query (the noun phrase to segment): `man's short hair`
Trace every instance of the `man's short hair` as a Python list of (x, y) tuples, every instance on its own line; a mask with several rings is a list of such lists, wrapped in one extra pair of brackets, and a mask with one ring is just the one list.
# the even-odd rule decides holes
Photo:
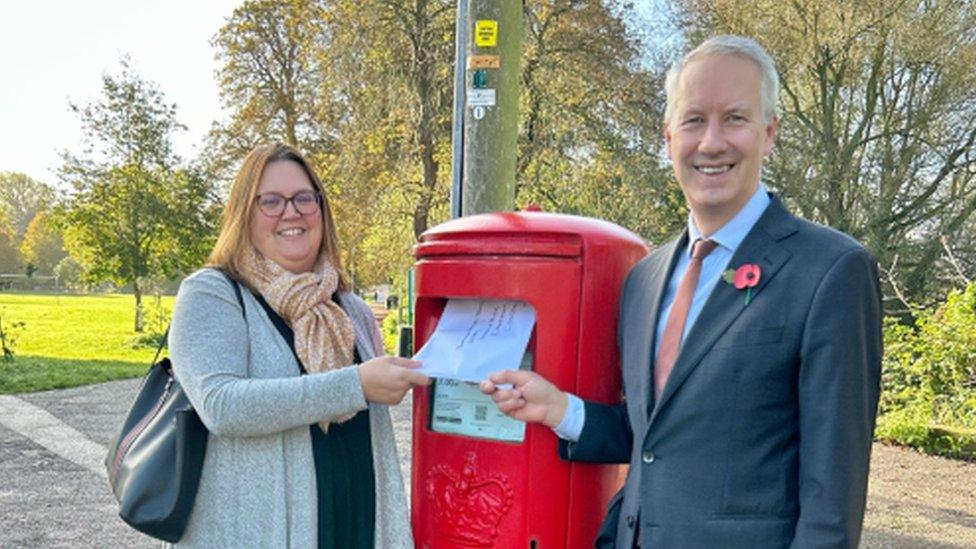
[(711, 55), (737, 55), (752, 61), (760, 69), (760, 85), (761, 103), (765, 123), (771, 121), (778, 113), (779, 80), (773, 59), (754, 39), (736, 35), (720, 35), (708, 39), (672, 65), (667, 74), (665, 85), (666, 99), (665, 121), (669, 123), (674, 111), (678, 81), (685, 67), (695, 59)]

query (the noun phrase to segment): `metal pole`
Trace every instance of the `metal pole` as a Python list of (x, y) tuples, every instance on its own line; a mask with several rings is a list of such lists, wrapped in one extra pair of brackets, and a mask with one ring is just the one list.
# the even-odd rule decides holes
[(466, 215), (496, 211), (511, 211), (514, 207), (514, 199), (518, 105), (518, 86), (522, 25), (522, 0), (468, 0), (467, 29), (471, 36), (466, 40), (467, 47), (463, 144), (463, 173), (461, 183), (461, 214)]
[(467, 7), (467, 0), (458, 0), (457, 4), (456, 25), (456, 49), (454, 73), (454, 100), (452, 142), (452, 180), (450, 196), (450, 214), (451, 218), (461, 217), (462, 178), (463, 174), (464, 130), (466, 61), (465, 56), (468, 40)]
[(458, 0), (457, 19), (454, 25), (454, 126), (451, 132), (451, 219), (461, 216), (461, 181), (464, 170), (464, 81), (464, 77), (467, 70), (465, 66), (465, 54), (468, 42), (468, 0)]
[(414, 295), (414, 272), (412, 268), (408, 270), (407, 277), (407, 305), (408, 325), (413, 325)]

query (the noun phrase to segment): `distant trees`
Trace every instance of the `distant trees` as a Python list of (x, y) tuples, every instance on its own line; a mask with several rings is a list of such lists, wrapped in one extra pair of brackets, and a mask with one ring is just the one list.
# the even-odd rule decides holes
[[(30, 226), (34, 219), (45, 216), (55, 203), (55, 192), (51, 187), (35, 180), (24, 174), (15, 172), (0, 172), (0, 273), (9, 274), (22, 273), (27, 266), (35, 267), (33, 255), (24, 255), (23, 242), (30, 230)], [(49, 268), (44, 274), (50, 274)]]
[(155, 84), (143, 79), (131, 69), (127, 60), (123, 59), (120, 73), (103, 75), (102, 97), (88, 104), (71, 106), (79, 116), (87, 146), (79, 157), (65, 152), (61, 176), (74, 188), (63, 213), (63, 240), (71, 255), (84, 269), (83, 279), (91, 283), (106, 281), (132, 285), (135, 301), (134, 331), (142, 331), (142, 297), (145, 282), (151, 277), (176, 277), (200, 264), (213, 241), (216, 216), (212, 206), (212, 186), (192, 170), (180, 167), (180, 159), (172, 152), (171, 135), (184, 127), (176, 119), (175, 106), (166, 103), (164, 95)]
[(19, 248), (21, 260), (24, 265), (32, 265), (37, 272), (46, 275), (52, 275), (55, 268), (67, 255), (65, 251), (60, 229), (50, 212), (40, 211), (34, 217), (28, 225)]
[(20, 256), (17, 247), (17, 239), (12, 225), (5, 212), (0, 211), (0, 273), (19, 273), (21, 268)]
[(52, 207), (56, 197), (54, 190), (49, 186), (35, 180), (24, 174), (15, 172), (0, 172), (0, 208), (5, 214), (16, 237), (21, 238), (27, 229), (28, 225), (37, 214)]
[[(56, 196), (54, 190), (46, 184), (37, 181), (24, 174), (15, 172), (0, 172), (0, 274), (21, 274), (27, 268), (37, 269), (33, 254), (25, 255), (23, 242), (30, 230), (33, 220), (46, 215), (54, 205)], [(43, 274), (50, 274), (52, 270), (48, 269)]]

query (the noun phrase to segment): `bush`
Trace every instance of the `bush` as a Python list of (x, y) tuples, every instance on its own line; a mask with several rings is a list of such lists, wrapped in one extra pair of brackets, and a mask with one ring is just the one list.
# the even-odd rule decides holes
[(14, 350), (21, 333), (26, 329), (26, 322), (22, 321), (15, 321), (4, 324), (2, 315), (0, 318), (0, 350), (2, 350), (2, 359), (9, 361), (14, 360)]
[(69, 256), (62, 259), (53, 269), (54, 276), (68, 289), (74, 291), (84, 291), (86, 288), (81, 278), (84, 268)]
[(127, 339), (123, 344), (126, 348), (133, 349), (147, 348), (150, 349), (157, 349), (163, 342), (165, 337), (165, 333), (153, 332), (146, 332)]
[(161, 295), (157, 294), (143, 301), (143, 326), (144, 332), (136, 335), (125, 342), (126, 346), (134, 349), (142, 347), (156, 349), (161, 345), (166, 337), (172, 312), (169, 307), (162, 302)]
[(879, 439), (920, 449), (929, 453), (954, 457), (976, 457), (976, 347), (976, 285), (970, 284), (964, 289), (951, 292), (944, 303), (934, 309), (920, 312), (913, 326), (902, 325), (891, 319), (886, 319), (884, 331), (885, 343), (882, 378), (882, 389), (876, 435)]
[(880, 441), (916, 448), (926, 453), (953, 458), (971, 460), (976, 459), (976, 430), (936, 424), (931, 422), (930, 407), (920, 405), (896, 410), (879, 417), (875, 437)]
[(381, 326), (381, 331), (384, 349), (387, 354), (395, 355), (398, 350), (399, 327), (397, 321), (397, 315), (392, 311), (383, 319)]

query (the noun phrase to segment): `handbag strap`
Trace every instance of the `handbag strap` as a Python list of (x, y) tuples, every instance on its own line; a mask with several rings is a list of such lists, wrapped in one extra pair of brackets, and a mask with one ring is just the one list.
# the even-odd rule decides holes
[[(241, 308), (242, 312), (242, 316), (246, 319), (246, 311), (241, 290), (239, 284), (222, 269), (215, 268), (215, 270), (224, 275), (233, 288), (237, 301)], [(168, 335), (171, 325), (172, 324), (168, 324), (152, 361), (151, 365), (156, 363), (163, 348), (167, 346), (168, 340)]]

